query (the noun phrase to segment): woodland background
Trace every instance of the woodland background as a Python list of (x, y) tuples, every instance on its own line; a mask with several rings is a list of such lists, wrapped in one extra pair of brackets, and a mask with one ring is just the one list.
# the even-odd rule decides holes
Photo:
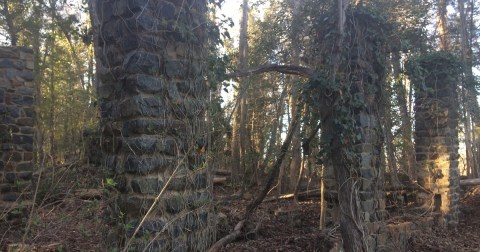
[[(335, 14), (330, 11), (332, 3), (318, 0), (244, 0), (236, 11), (242, 13), (240, 20), (233, 20), (218, 9), (224, 1), (211, 1), (210, 6), (208, 74), (207, 79), (210, 89), (209, 118), (212, 141), (208, 146), (216, 169), (227, 170), (230, 176), (226, 183), (241, 195), (248, 194), (248, 189), (259, 185), (278, 156), (286, 134), (294, 127), (291, 145), (282, 164), (275, 191), (278, 195), (298, 192), (319, 186), (322, 175), (322, 164), (318, 161), (323, 154), (320, 142), (319, 115), (306, 104), (313, 103), (303, 95), (310, 84), (304, 73), (311, 67), (318, 68), (319, 43), (336, 35), (321, 27), (335, 23)], [(32, 47), (34, 52), (38, 140), (37, 162), (40, 167), (69, 167), (86, 159), (97, 163), (98, 153), (94, 147), (98, 131), (99, 111), (95, 90), (96, 83), (93, 38), (87, 1), (55, 0), (0, 0), (0, 32), (3, 45)], [(405, 65), (409, 59), (424, 52), (440, 49), (456, 54), (462, 67), (461, 77), (457, 80), (460, 102), (461, 174), (469, 178), (480, 178), (480, 111), (478, 103), (480, 44), (480, 4), (474, 0), (374, 0), (366, 1), (373, 12), (389, 24), (388, 30), (382, 33), (389, 47), (388, 75), (381, 106), (384, 144), (381, 158), (391, 184), (398, 183), (408, 176), (414, 176), (415, 152), (413, 143), (414, 91), (406, 74)], [(60, 194), (66, 188), (44, 189), (45, 195)], [(48, 180), (51, 186), (63, 180), (64, 176), (52, 175)], [(109, 180), (93, 181), (77, 181), (108, 186)], [(300, 126), (295, 127), (293, 118), (299, 118)], [(239, 71), (252, 73), (239, 78)], [(69, 176), (78, 176), (61, 170)]]

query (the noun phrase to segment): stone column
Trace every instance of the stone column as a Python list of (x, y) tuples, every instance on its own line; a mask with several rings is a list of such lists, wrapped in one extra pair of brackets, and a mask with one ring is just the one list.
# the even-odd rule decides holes
[[(347, 15), (347, 29), (350, 31), (344, 40), (349, 43), (345, 50), (346, 59), (342, 71), (346, 76), (345, 85), (350, 95), (347, 100), (350, 107), (348, 112), (353, 119), (353, 127), (344, 130), (346, 136), (350, 137), (345, 144), (348, 151), (345, 155), (356, 155), (351, 159), (355, 166), (350, 173), (350, 178), (358, 184), (353, 186), (359, 191), (351, 191), (351, 197), (357, 197), (356, 211), (364, 226), (363, 241), (366, 245), (366, 251), (381, 251), (387, 244), (384, 222), (385, 212), (385, 199), (383, 190), (384, 174), (384, 168), (381, 161), (381, 154), (383, 143), (383, 135), (380, 117), (383, 113), (383, 86), (386, 82), (386, 59), (385, 46), (386, 42), (379, 32), (386, 28), (384, 20), (372, 15), (366, 15), (367, 10), (357, 6), (351, 17)], [(342, 116), (348, 119), (348, 114)], [(346, 195), (342, 197), (350, 197)]]
[(105, 166), (112, 172), (119, 195), (113, 197), (111, 217), (114, 223), (124, 222), (122, 233), (115, 235), (118, 240), (124, 235), (129, 240), (151, 206), (157, 201), (128, 248), (138, 251), (205, 251), (215, 238), (214, 216), (212, 207), (211, 180), (205, 160), (206, 136), (205, 113), (208, 90), (203, 76), (206, 15), (206, 1), (162, 0), (151, 1), (143, 0), (101, 0), (95, 1), (97, 31), (96, 46), (98, 80), (98, 93), (101, 109), (102, 129), (102, 147), (105, 154)]
[(333, 220), (337, 219), (339, 223), (345, 251), (381, 251), (387, 244), (387, 237), (384, 224), (385, 204), (383, 185), (384, 168), (381, 163), (381, 153), (383, 141), (383, 132), (379, 121), (382, 114), (383, 104), (383, 86), (385, 82), (386, 71), (385, 66), (386, 55), (384, 50), (385, 42), (379, 31), (387, 28), (384, 21), (376, 16), (368, 14), (368, 10), (361, 6), (353, 7), (346, 17), (345, 37), (342, 38), (341, 50), (343, 58), (339, 61), (338, 71), (334, 77), (327, 75), (330, 79), (322, 79), (321, 75), (317, 78), (319, 87), (325, 88), (319, 92), (327, 95), (323, 97), (320, 112), (322, 120), (322, 140), (326, 155), (326, 163), (324, 177), (326, 191), (337, 193), (338, 203), (328, 205), (327, 213), (330, 212)]
[(30, 197), (31, 195), (31, 181), (33, 172), (34, 144), (34, 119), (35, 115), (33, 107), (34, 99), (33, 50), (23, 47), (0, 47), (0, 163), (0, 211), (12, 209), (31, 205)]
[(459, 176), (458, 159), (458, 103), (457, 88), (458, 66), (452, 55), (442, 52), (438, 52), (421, 57), (411, 65), (410, 75), (415, 86), (415, 143), (418, 183), (427, 190), (417, 192), (418, 204), (429, 210), (441, 212), (440, 225), (458, 225)]

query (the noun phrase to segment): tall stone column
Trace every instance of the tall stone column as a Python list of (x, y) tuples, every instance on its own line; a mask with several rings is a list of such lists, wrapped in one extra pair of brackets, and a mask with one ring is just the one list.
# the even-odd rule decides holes
[[(205, 111), (208, 90), (203, 76), (206, 15), (206, 1), (162, 0), (151, 1), (143, 0), (100, 0), (93, 3), (97, 33), (95, 37), (98, 75), (98, 94), (101, 108), (102, 138), (102, 148), (105, 153), (105, 166), (111, 171), (119, 194), (113, 198), (111, 216), (114, 222), (123, 221), (123, 232), (116, 237), (134, 240), (128, 248), (140, 251), (145, 248), (149, 251), (205, 251), (214, 239), (214, 217), (212, 207), (211, 180), (205, 158), (206, 138)], [(134, 231), (140, 224), (139, 232), (132, 238)], [(153, 206), (151, 214), (145, 214)]]
[(446, 225), (458, 225), (459, 176), (458, 159), (458, 144), (458, 100), (456, 83), (459, 72), (458, 64), (452, 55), (444, 52), (436, 52), (421, 57), (415, 61), (409, 62), (410, 75), (415, 86), (415, 144), (418, 181), (419, 185), (427, 189), (417, 192), (418, 203), (427, 209), (439, 212), (443, 215), (439, 224)]
[(382, 91), (386, 74), (385, 66), (386, 55), (384, 51), (385, 42), (379, 32), (386, 28), (383, 20), (373, 15), (368, 15), (368, 10), (358, 5), (350, 10), (346, 18), (345, 35), (342, 41), (341, 48), (343, 58), (339, 60), (338, 73), (332, 78), (323, 80), (320, 75), (318, 85), (325, 88), (319, 92), (324, 94), (322, 107), (320, 111), (322, 119), (322, 139), (324, 151), (327, 153), (324, 177), (326, 191), (337, 191), (338, 205), (331, 204), (327, 206), (327, 212), (338, 214), (337, 220), (340, 224), (340, 228), (344, 247), (346, 251), (378, 251), (385, 248), (387, 238), (384, 225), (385, 203), (383, 188), (383, 175), (384, 168), (381, 163), (381, 151), (383, 141), (379, 115), (382, 115)]
[(35, 115), (33, 106), (35, 91), (34, 87), (33, 60), (33, 50), (23, 47), (0, 47), (0, 215), (3, 210), (9, 211), (31, 205), (31, 181), (34, 168), (34, 123)]

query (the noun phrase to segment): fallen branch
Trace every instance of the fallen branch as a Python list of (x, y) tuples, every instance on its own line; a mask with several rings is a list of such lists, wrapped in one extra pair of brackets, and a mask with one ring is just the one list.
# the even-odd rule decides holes
[(290, 65), (267, 64), (269, 65), (263, 65), (253, 68), (236, 72), (230, 73), (225, 75), (225, 79), (249, 76), (255, 74), (270, 72), (277, 72), (287, 74), (297, 75), (309, 78), (313, 76), (314, 70), (306, 67)]
[(235, 240), (242, 234), (242, 230), (245, 224), (246, 220), (241, 220), (243, 221), (238, 222), (234, 229), (234, 231), (229, 234), (218, 241), (208, 250), (208, 252), (212, 252), (219, 251), (221, 247)]
[(227, 170), (224, 170), (218, 169), (214, 171), (215, 175), (224, 176), (229, 176), (231, 175), (231, 171)]
[(101, 199), (103, 195), (103, 194), (102, 190), (98, 189), (78, 189), (74, 192), (74, 196), (81, 199), (86, 200)]
[(219, 177), (215, 176), (213, 179), (213, 183), (217, 185), (220, 184), (225, 184), (227, 182), (227, 178), (225, 177)]
[(219, 251), (220, 248), (233, 241), (240, 237), (242, 234), (242, 230), (245, 225), (250, 219), (250, 218), (257, 208), (263, 201), (267, 195), (273, 185), (275, 180), (278, 176), (279, 169), (285, 157), (290, 145), (293, 135), (293, 133), (298, 126), (299, 117), (301, 116), (298, 112), (291, 122), (292, 126), (287, 135), (282, 145), (280, 150), (280, 154), (270, 172), (267, 180), (262, 191), (250, 203), (247, 207), (245, 213), (244, 218), (236, 225), (234, 230), (229, 234), (215, 243), (207, 252), (214, 252)]
[(465, 180), (460, 180), (460, 186), (471, 186), (480, 185), (480, 179), (463, 179)]
[[(319, 197), (320, 195), (320, 189), (313, 189), (315, 190), (304, 191), (306, 192), (301, 192), (297, 193), (297, 197), (301, 198), (308, 197)], [(268, 202), (277, 200), (282, 199), (291, 199), (295, 197), (295, 194), (282, 194), (284, 195), (275, 196), (264, 200), (264, 202)]]

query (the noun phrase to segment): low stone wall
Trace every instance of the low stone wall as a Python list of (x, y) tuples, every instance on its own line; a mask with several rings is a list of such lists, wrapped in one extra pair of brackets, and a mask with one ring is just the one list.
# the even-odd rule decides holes
[[(0, 47), (0, 162), (0, 210), (4, 209), (8, 209), (17, 205), (19, 199), (23, 199), (28, 200), (29, 193), (27, 191), (31, 184), (31, 180), (33, 172), (34, 146), (34, 119), (35, 115), (33, 107), (34, 101), (34, 95), (33, 50), (23, 47)], [(29, 201), (21, 201), (24, 206)]]

